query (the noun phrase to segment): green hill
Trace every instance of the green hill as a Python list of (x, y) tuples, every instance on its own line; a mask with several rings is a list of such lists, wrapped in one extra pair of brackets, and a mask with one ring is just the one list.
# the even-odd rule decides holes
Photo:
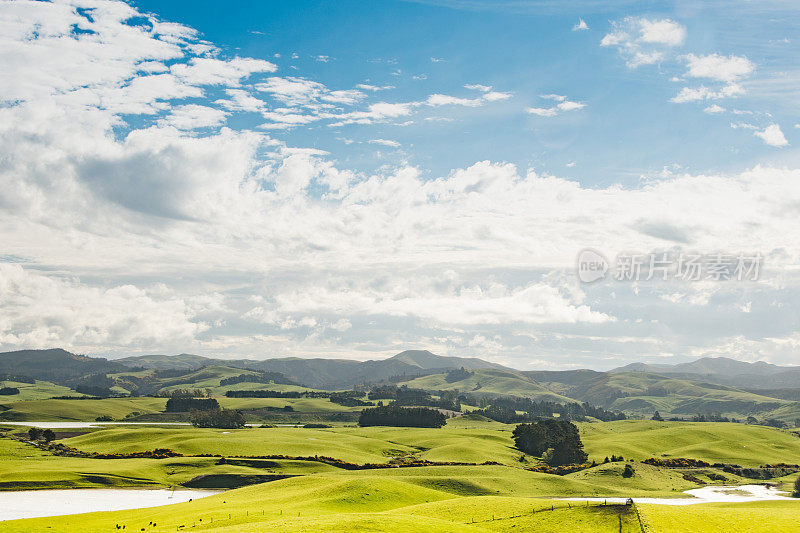
[(433, 374), (400, 383), (409, 387), (430, 390), (458, 390), (464, 393), (489, 396), (506, 395), (526, 397), (538, 400), (544, 400), (558, 402), (575, 402), (570, 398), (553, 392), (522, 373), (516, 371), (496, 369), (480, 369), (470, 372), (469, 376), (455, 381), (448, 377), (453, 374), (445, 373)]

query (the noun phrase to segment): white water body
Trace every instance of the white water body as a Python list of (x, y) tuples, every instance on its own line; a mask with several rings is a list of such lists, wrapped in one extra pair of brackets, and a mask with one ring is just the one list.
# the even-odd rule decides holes
[[(106, 426), (135, 425), (158, 426), (191, 426), (190, 422), (160, 422), (156, 421), (148, 422), (136, 422), (114, 421), (107, 422), (85, 421), (0, 421), (0, 426), (5, 425), (23, 426), (27, 427), (31, 426), (43, 429), (57, 429), (94, 428)], [(302, 427), (304, 424), (273, 424), (277, 427)], [(247, 423), (246, 427), (258, 427), (263, 424), (258, 423)]]
[[(781, 491), (774, 487), (759, 485), (743, 485), (741, 486), (710, 486), (684, 491), (684, 494), (689, 494), (692, 498), (632, 498), (635, 503), (666, 505), (690, 505), (706, 503), (731, 502), (736, 503), (770, 500), (795, 500), (785, 495), (787, 492)], [(560, 498), (561, 500), (617, 503), (625, 503), (627, 498), (613, 497), (609, 498)]]
[(66, 515), (100, 511), (112, 511), (145, 508), (185, 502), (217, 494), (222, 491), (150, 489), (61, 489), (53, 490), (0, 491), (0, 521), (30, 518)]
[(127, 425), (146, 425), (150, 426), (154, 425), (183, 426), (188, 426), (192, 424), (185, 422), (125, 422), (121, 421), (117, 422), (98, 422), (94, 421), (90, 422), (78, 421), (21, 421), (0, 421), (0, 425), (31, 426), (46, 429), (62, 429), (85, 428), (90, 428), (106, 426)]

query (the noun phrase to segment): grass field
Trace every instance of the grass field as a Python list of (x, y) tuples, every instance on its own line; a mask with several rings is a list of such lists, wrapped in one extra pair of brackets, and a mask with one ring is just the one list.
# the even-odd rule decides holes
[[(635, 476), (623, 478), (623, 462), (602, 464), (563, 476), (526, 471), (539, 462), (513, 448), (512, 426), (470, 416), (451, 419), (439, 429), (341, 426), (317, 429), (283, 427), (224, 430), (187, 427), (123, 426), (102, 428), (59, 441), (85, 452), (123, 453), (169, 448), (191, 457), (160, 459), (100, 459), (54, 456), (31, 445), (0, 437), (0, 490), (48, 488), (111, 488), (188, 486), (199, 487), (235, 486), (244, 478), (293, 476), (237, 489), (196, 501), (149, 509), (0, 522), (0, 531), (108, 531), (124, 524), (127, 531), (339, 531), (448, 531), (641, 532), (635, 511), (625, 506), (600, 507), (556, 499), (566, 497), (676, 497), (700, 484), (683, 478), (683, 471), (633, 463)], [(653, 457), (684, 457), (754, 466), (769, 462), (800, 463), (800, 438), (787, 431), (741, 424), (628, 421), (578, 424), (589, 457), (600, 461), (613, 454), (637, 460)], [(650, 532), (715, 531), (791, 531), (800, 515), (800, 501), (750, 504), (706, 504), (687, 507), (639, 505)], [(31, 400), (18, 403), (35, 407), (35, 412), (56, 417), (59, 408), (74, 410), (59, 416), (92, 421), (103, 409), (120, 417), (132, 410), (163, 410), (163, 398), (99, 400)], [(312, 460), (242, 458), (256, 455), (328, 456), (354, 463), (387, 463), (397, 458), (478, 463), (497, 460), (501, 465), (459, 465), (347, 470)], [(692, 470), (692, 474), (706, 483), (723, 483), (707, 477), (714, 469)], [(301, 399), (309, 410), (331, 403), (324, 399)], [(258, 404), (286, 405), (286, 399), (257, 399)], [(726, 472), (726, 483), (753, 483)], [(794, 474), (775, 480), (788, 487), (798, 475)], [(246, 408), (251, 400), (223, 399), (241, 403), (237, 407)], [(227, 458), (202, 457), (198, 454), (219, 454)]]
[(800, 530), (800, 501), (765, 501), (767, 502), (731, 503), (722, 503), (695, 505), (686, 507), (676, 506), (640, 505), (639, 509), (644, 522), (652, 531), (676, 533), (693, 533), (697, 532), (714, 533), (745, 531), (749, 533), (771, 532), (788, 532)]
[(109, 416), (115, 419), (123, 419), (127, 415), (134, 413), (144, 414), (161, 412), (165, 409), (166, 398), (111, 398), (99, 400), (56, 400), (55, 399), (22, 401), (6, 405), (12, 409), (0, 413), (0, 419), (13, 420), (52, 421), (93, 421), (99, 416)]
[(8, 404), (19, 401), (47, 399), (56, 396), (85, 396), (70, 388), (54, 384), (46, 381), (37, 381), (34, 383), (25, 383), (10, 381), (4, 381), (0, 380), (0, 388), (5, 387), (13, 387), (19, 389), (20, 393), (16, 395), (0, 396), (0, 404)]
[(800, 463), (800, 438), (789, 432), (763, 426), (723, 423), (664, 422), (627, 420), (600, 424), (583, 423), (579, 425), (585, 448), (591, 459), (600, 460), (612, 453), (636, 460), (643, 460), (650, 457), (681, 457), (705, 460), (709, 462), (724, 462), (740, 464), (744, 466), (756, 466), (767, 463)]
[[(557, 478), (504, 467), (428, 468), (382, 471), (379, 476), (366, 472), (349, 472), (304, 476), (235, 490), (193, 502), (140, 511), (127, 511), (3, 522), (3, 531), (104, 531), (123, 523), (128, 530), (173, 531), (180, 529), (226, 531), (353, 531), (515, 531), (533, 527), (538, 531), (563, 531), (568, 523), (571, 531), (618, 531), (622, 522), (624, 531), (637, 531), (633, 516), (626, 508), (610, 507), (606, 508), (590, 507), (535, 497), (541, 492), (543, 478)], [(577, 483), (561, 479), (562, 487), (547, 487), (547, 490), (561, 490)], [(495, 490), (503, 495), (490, 495)]]

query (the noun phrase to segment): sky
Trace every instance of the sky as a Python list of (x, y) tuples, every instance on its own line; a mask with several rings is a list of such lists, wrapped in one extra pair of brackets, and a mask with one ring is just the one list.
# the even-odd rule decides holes
[[(193, 353), (224, 358), (313, 357), (364, 359), (387, 357), (405, 349), (427, 349), (442, 355), (474, 356), (522, 369), (613, 368), (636, 360), (668, 364), (712, 355), (785, 364), (800, 363), (800, 68), (797, 64), (800, 17), (790, 2), (557, 2), (545, 0), (315, 1), (172, 2), (90, 0), (48, 1), (0, 0), (0, 350), (58, 347), (110, 358), (149, 353)], [(615, 276), (624, 257), (664, 257), (678, 270), (684, 256), (758, 258), (757, 276), (718, 280), (706, 272), (697, 279)], [(587, 284), (575, 274), (579, 253), (589, 247), (607, 261), (608, 275)]]

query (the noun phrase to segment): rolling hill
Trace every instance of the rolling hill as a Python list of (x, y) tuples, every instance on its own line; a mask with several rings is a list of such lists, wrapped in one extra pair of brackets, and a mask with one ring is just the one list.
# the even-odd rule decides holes
[(723, 357), (707, 357), (690, 362), (671, 365), (667, 364), (656, 364), (634, 363), (610, 370), (609, 373), (620, 373), (639, 372), (652, 373), (684, 379), (703, 381), (742, 388), (757, 389), (800, 388), (800, 366), (780, 366), (760, 361), (750, 363)]
[[(443, 357), (424, 350), (407, 350), (387, 359), (362, 361), (338, 359), (306, 358), (279, 358), (259, 360), (251, 359), (230, 360), (205, 358), (200, 356), (185, 354), (176, 356), (150, 355), (120, 359), (119, 362), (130, 367), (161, 368), (198, 368), (202, 366), (222, 365), (256, 371), (280, 372), (293, 378), (303, 385), (314, 388), (339, 389), (363, 384), (400, 378), (420, 376), (447, 369), (463, 367), (467, 369), (486, 368), (505, 368), (500, 365), (475, 358)], [(174, 365), (170, 366), (174, 357)]]
[(454, 390), (479, 396), (490, 396), (507, 395), (525, 397), (540, 401), (544, 400), (562, 403), (574, 402), (575, 400), (556, 393), (538, 383), (533, 379), (520, 372), (501, 369), (478, 369), (471, 372), (469, 376), (462, 379), (454, 380), (449, 373), (439, 373), (413, 379), (401, 383), (409, 387), (430, 390)]

